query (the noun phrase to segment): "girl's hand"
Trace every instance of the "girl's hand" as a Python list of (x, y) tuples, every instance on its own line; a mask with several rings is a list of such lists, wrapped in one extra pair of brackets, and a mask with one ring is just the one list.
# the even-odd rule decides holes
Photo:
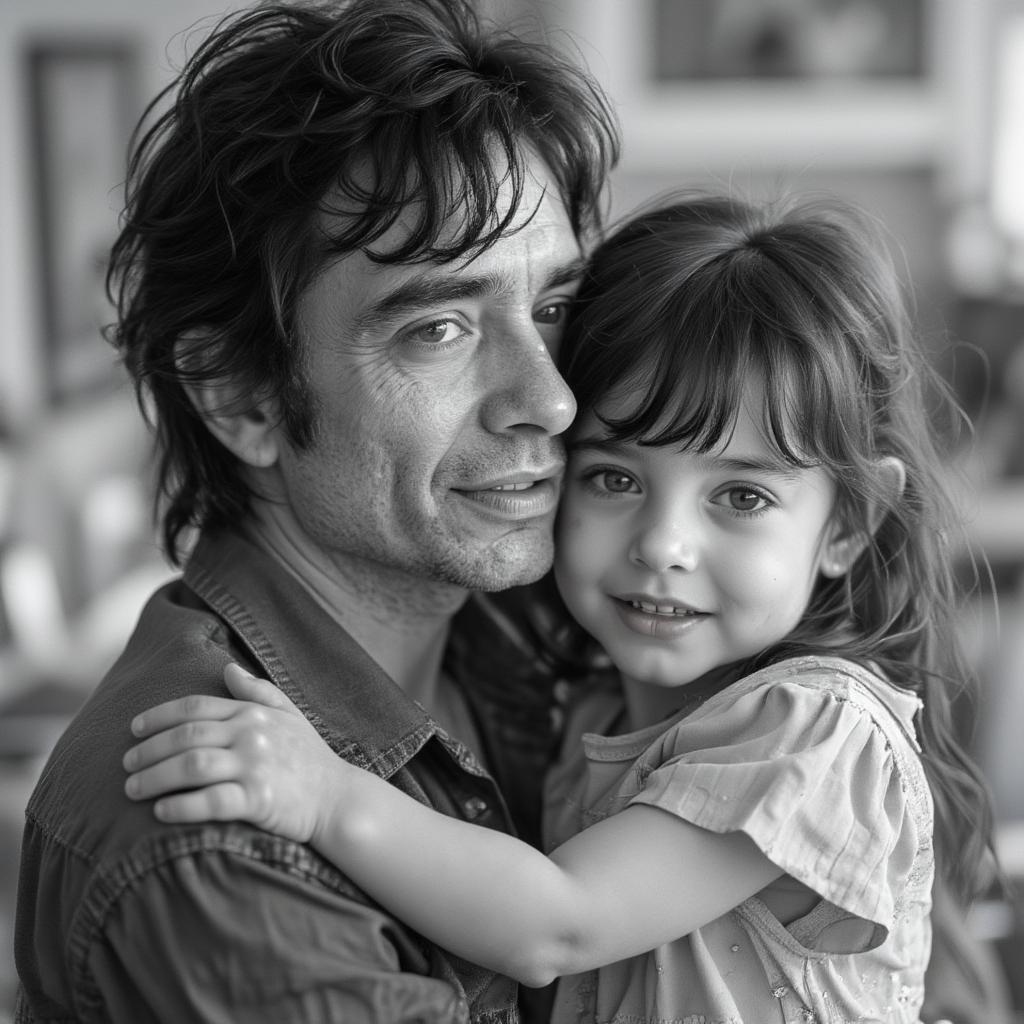
[(122, 763), (129, 775), (125, 785), (126, 794), (135, 801), (159, 797), (153, 810), (160, 820), (174, 823), (240, 819), (299, 842), (310, 842), (329, 812), (327, 801), (338, 794), (337, 781), (341, 773), (358, 771), (336, 756), (292, 702), (269, 681), (258, 679), (234, 663), (225, 668), (224, 679), (235, 700), (208, 696), (190, 696), (156, 706), (137, 716), (132, 723), (132, 733), (143, 740), (126, 752)]

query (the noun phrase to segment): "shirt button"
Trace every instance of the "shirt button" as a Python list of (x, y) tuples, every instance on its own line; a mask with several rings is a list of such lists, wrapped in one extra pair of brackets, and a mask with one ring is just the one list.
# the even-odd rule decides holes
[(467, 799), (463, 804), (464, 812), (469, 820), (476, 820), (488, 810), (488, 806), (485, 800), (478, 796), (474, 796)]

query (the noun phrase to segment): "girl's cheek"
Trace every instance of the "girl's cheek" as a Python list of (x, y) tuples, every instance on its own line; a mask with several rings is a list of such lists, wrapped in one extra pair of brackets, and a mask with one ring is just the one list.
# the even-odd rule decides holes
[(555, 526), (556, 561), (565, 554), (564, 549), (570, 546), (580, 531), (580, 521), (578, 515), (574, 515), (563, 505), (559, 513)]
[(728, 567), (718, 577), (742, 600), (770, 600), (777, 596), (786, 597), (793, 579), (792, 570), (785, 561), (768, 552), (762, 551), (746, 551), (741, 547), (733, 550)]

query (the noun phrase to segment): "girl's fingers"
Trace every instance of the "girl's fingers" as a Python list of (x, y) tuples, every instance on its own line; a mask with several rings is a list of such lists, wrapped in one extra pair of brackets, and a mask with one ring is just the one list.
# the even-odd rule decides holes
[(200, 720), (186, 722), (156, 733), (130, 748), (123, 757), (122, 762), (124, 769), (129, 772), (136, 772), (197, 748), (230, 748), (233, 737), (233, 730), (227, 722), (219, 721)]
[(206, 821), (247, 820), (248, 810), (248, 800), (246, 792), (242, 785), (236, 782), (225, 782), (187, 792), (160, 798), (154, 805), (154, 813), (159, 820), (170, 823), (180, 823)]
[(256, 677), (236, 663), (229, 663), (225, 668), (223, 675), (224, 681), (232, 695), (238, 699), (259, 703), (265, 706), (300, 713), (288, 697), (275, 685), (270, 681)]
[(195, 694), (154, 706), (135, 716), (131, 723), (131, 731), (136, 736), (142, 738), (187, 722), (200, 719), (207, 720), (225, 720), (238, 711), (238, 703), (234, 699)]
[(232, 751), (220, 748), (194, 748), (167, 758), (155, 764), (130, 773), (125, 784), (125, 792), (132, 800), (143, 800), (181, 790), (192, 790), (238, 779), (241, 773), (238, 758)]
[(131, 731), (136, 737), (144, 738), (185, 723), (200, 720), (226, 720), (239, 712), (239, 700), (256, 703), (264, 706), (301, 714), (292, 702), (271, 682), (257, 678), (235, 663), (228, 663), (224, 672), (225, 683), (235, 699), (198, 694), (191, 695), (154, 706), (136, 716), (131, 723)]

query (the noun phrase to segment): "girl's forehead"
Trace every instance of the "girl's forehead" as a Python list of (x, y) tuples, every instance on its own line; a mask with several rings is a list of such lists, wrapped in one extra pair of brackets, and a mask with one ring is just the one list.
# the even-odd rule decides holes
[[(681, 381), (671, 390), (661, 412), (644, 417), (645, 427), (639, 440), (659, 446), (663, 443), (684, 450), (691, 447), (711, 455), (742, 453), (763, 456), (792, 465), (818, 462), (815, 453), (807, 448), (808, 441), (793, 417), (799, 415), (799, 385), (793, 380), (782, 382), (782, 393), (769, 394), (764, 375), (758, 368), (751, 367), (738, 387), (725, 388), (721, 384), (713, 402), (704, 394), (705, 380)], [(622, 437), (614, 423), (636, 417), (651, 393), (650, 383), (631, 383), (613, 388), (590, 409), (581, 410), (569, 435), (569, 440)], [(711, 408), (724, 413), (711, 432), (703, 429), (710, 424), (704, 413)], [(676, 427), (681, 423), (688, 424), (682, 434)]]
[[(737, 407), (736, 414), (730, 427), (709, 446), (708, 454), (719, 454), (741, 448), (751, 452), (762, 452), (771, 446), (762, 425), (763, 417), (758, 414), (756, 419), (748, 408), (748, 403), (742, 401)], [(637, 406), (625, 399), (611, 401), (601, 401), (596, 408), (580, 412), (570, 431), (570, 441), (575, 442), (583, 438), (592, 439), (610, 438), (616, 435), (614, 420), (633, 413)], [(655, 438), (670, 425), (671, 419), (667, 414), (663, 422), (658, 422), (650, 433)], [(641, 441), (636, 441), (638, 446), (649, 447)], [(613, 425), (609, 426), (608, 420), (613, 421)]]
[[(582, 423), (584, 416), (595, 416), (602, 419), (617, 420), (633, 417), (646, 403), (656, 388), (651, 375), (645, 375), (640, 379), (613, 386), (597, 401), (592, 410), (585, 410), (577, 421)], [(704, 377), (695, 377), (691, 380), (682, 378), (671, 387), (662, 392), (669, 395), (661, 414), (655, 417), (654, 435), (661, 432), (675, 422), (690, 418), (697, 409), (708, 404), (706, 390), (709, 385)], [(730, 388), (727, 405), (734, 410), (734, 426), (744, 419), (751, 424), (764, 422), (767, 394), (763, 373), (756, 369), (752, 369), (745, 375), (740, 390)]]

